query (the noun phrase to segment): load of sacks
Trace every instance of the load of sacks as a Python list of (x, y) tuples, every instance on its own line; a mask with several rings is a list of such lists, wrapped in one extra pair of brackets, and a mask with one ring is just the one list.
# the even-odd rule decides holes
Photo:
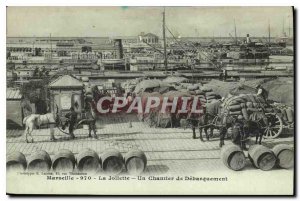
[(151, 108), (149, 113), (145, 113), (139, 114), (137, 115), (139, 120), (143, 121), (151, 127), (160, 127), (164, 128), (175, 127), (179, 127), (180, 125), (180, 121), (182, 118), (186, 118), (187, 114), (185, 114), (177, 115), (177, 111), (181, 108), (180, 104), (177, 104), (177, 107), (175, 113), (171, 113), (171, 112), (167, 110), (167, 112), (161, 112), (162, 103), (164, 98), (168, 97), (169, 102), (173, 101), (176, 96), (177, 98), (184, 97), (190, 97), (192, 98), (188, 101), (188, 105), (190, 105), (189, 103), (193, 102), (195, 96), (191, 95), (190, 93), (178, 91), (170, 91), (162, 94), (157, 92), (147, 93), (149, 92), (144, 92), (140, 94), (142, 105), (143, 111), (145, 111), (145, 108), (147, 103), (147, 99), (150, 97), (158, 97), (160, 100), (160, 104), (156, 107), (155, 108)]
[(220, 95), (213, 91), (213, 89), (206, 87), (202, 87), (201, 86), (200, 91), (203, 93), (199, 95), (199, 96), (201, 103), (203, 103), (204, 107), (207, 103), (210, 103), (216, 100), (218, 100), (222, 98)]
[(198, 88), (202, 87), (202, 84), (201, 83), (191, 84), (193, 83), (180, 83), (180, 85), (175, 86), (175, 89), (182, 92), (188, 92), (192, 94), (192, 95), (196, 95), (196, 93), (194, 93), (198, 90), (200, 89)]
[(268, 108), (268, 105), (264, 99), (254, 94), (239, 94), (241, 95), (231, 97), (226, 99), (225, 100), (223, 104), (226, 111), (228, 111), (229, 115), (236, 116), (241, 115), (247, 120), (249, 119), (249, 115), (253, 112), (262, 111), (262, 109), (266, 112), (272, 112), (273, 108)]
[(196, 96), (199, 98), (203, 106), (206, 106), (206, 104), (222, 98), (220, 95), (213, 91), (213, 89), (208, 87), (202, 86), (202, 84), (200, 83), (198, 84), (182, 83), (180, 89), (177, 89), (182, 92), (186, 92)]
[(275, 105), (280, 111), (281, 117), (284, 122), (288, 124), (290, 124), (294, 123), (294, 111), (293, 107), (285, 105), (280, 103), (276, 103)]

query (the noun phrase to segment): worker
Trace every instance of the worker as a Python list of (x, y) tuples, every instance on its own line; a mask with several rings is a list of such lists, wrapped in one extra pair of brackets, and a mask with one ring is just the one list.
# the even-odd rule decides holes
[(32, 114), (33, 114), (32, 108), (31, 108), (30, 104), (30, 100), (26, 97), (22, 96), (21, 106), (23, 111), (24, 117), (26, 117)]
[(267, 101), (268, 97), (268, 91), (261, 86), (262, 85), (258, 85), (256, 86), (257, 92), (257, 96), (261, 97), (262, 98), (266, 101)]
[[(223, 72), (223, 81), (226, 81), (227, 79), (227, 71), (224, 67)], [(221, 64), (222, 66), (222, 63)]]
[(85, 107), (85, 113), (86, 117), (88, 120), (89, 136), (90, 137), (92, 137), (91, 133), (93, 130), (94, 135), (92, 136), (96, 139), (98, 139), (96, 127), (96, 120), (94, 116), (93, 115), (91, 110), (93, 110), (91, 107), (91, 109), (87, 107), (86, 109)]
[(233, 138), (233, 143), (237, 144), (238, 145), (243, 149), (246, 149), (246, 145), (245, 141), (247, 137), (247, 133), (245, 131), (246, 126), (247, 128), (247, 124), (243, 116), (241, 115), (239, 115), (236, 120), (233, 127), (233, 134), (232, 140)]
[(72, 106), (70, 109), (70, 112), (65, 115), (66, 118), (68, 118), (69, 130), (69, 134), (73, 140), (75, 138), (74, 131), (74, 127), (77, 121), (77, 114)]

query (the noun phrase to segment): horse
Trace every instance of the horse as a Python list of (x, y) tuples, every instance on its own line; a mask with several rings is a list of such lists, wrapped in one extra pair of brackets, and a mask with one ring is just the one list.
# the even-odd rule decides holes
[[(52, 113), (48, 113), (46, 114), (41, 115), (39, 114), (31, 114), (27, 116), (23, 119), (23, 124), (25, 125), (25, 129), (24, 133), (25, 137), (25, 141), (28, 143), (30, 142), (33, 143), (34, 141), (32, 135), (31, 135), (34, 128), (39, 126), (48, 124), (50, 127), (50, 140), (53, 141), (55, 140), (54, 133), (54, 127), (57, 123), (56, 115), (55, 115)], [(30, 136), (31, 140), (29, 141), (28, 139), (28, 135)]]
[[(50, 141), (54, 141), (56, 140), (54, 134), (54, 128), (56, 125), (59, 129), (60, 124), (62, 123), (60, 118), (58, 117), (58, 113), (48, 113), (44, 114), (31, 114), (27, 116), (23, 119), (23, 124), (25, 125), (25, 129), (24, 133), (25, 137), (25, 140), (28, 144), (29, 142), (33, 143), (34, 141), (32, 135), (31, 135), (34, 129), (34, 128), (39, 127), (42, 125), (49, 125), (50, 131)], [(94, 138), (98, 139), (97, 138), (96, 129), (96, 115), (94, 109), (95, 102), (92, 100), (86, 105), (88, 105), (87, 109), (83, 116), (85, 117), (79, 121), (74, 128), (78, 128), (81, 124), (90, 126), (89, 127), (89, 137), (91, 137), (91, 131), (95, 132), (94, 133)], [(28, 135), (32, 139), (28, 140)], [(63, 133), (67, 134), (69, 133), (66, 133), (62, 130), (61, 130)]]
[[(209, 141), (209, 137), (213, 135), (213, 130), (218, 128), (217, 123), (218, 117), (221, 112), (222, 107), (221, 106), (222, 102), (223, 101), (219, 100), (214, 102), (206, 104), (206, 109), (203, 115), (202, 114), (199, 118), (196, 126), (199, 128), (200, 138), (201, 141), (205, 141), (203, 139), (202, 133), (204, 129), (207, 141)], [(193, 129), (193, 137), (195, 140), (195, 133)], [(208, 129), (210, 129), (210, 133), (208, 136)]]
[(96, 104), (94, 100), (87, 101), (88, 104), (87, 105), (85, 113), (83, 113), (83, 117), (82, 120), (79, 121), (76, 127), (76, 128), (80, 125), (88, 125), (89, 129), (89, 137), (92, 137), (91, 132), (92, 130), (94, 133), (93, 137), (96, 139), (98, 139), (96, 128), (96, 114), (94, 110)]
[(256, 137), (255, 144), (261, 144), (262, 139), (263, 135), (263, 129), (262, 125), (265, 120), (264, 119), (264, 115), (257, 115), (257, 113), (252, 113), (249, 118), (250, 119), (237, 120), (235, 117), (227, 115), (228, 114), (223, 114), (220, 118), (222, 122), (222, 126), (220, 128), (220, 145), (219, 145), (221, 148), (224, 144), (225, 135), (230, 127), (233, 128), (233, 132), (231, 137), (233, 142), (233, 143), (238, 145), (243, 149), (245, 149), (245, 145), (246, 141), (249, 137), (254, 135)]
[[(204, 130), (204, 132), (206, 136), (206, 140), (209, 141), (209, 137), (213, 135), (213, 130), (217, 128), (216, 127), (214, 124), (217, 117), (217, 114), (215, 115), (208, 113), (204, 113), (199, 119), (197, 123), (198, 123), (197, 125), (199, 129), (200, 136), (200, 140), (204, 142), (202, 134)], [(208, 129), (210, 129), (210, 134), (208, 134)], [(193, 138), (195, 139), (194, 135), (193, 133)]]

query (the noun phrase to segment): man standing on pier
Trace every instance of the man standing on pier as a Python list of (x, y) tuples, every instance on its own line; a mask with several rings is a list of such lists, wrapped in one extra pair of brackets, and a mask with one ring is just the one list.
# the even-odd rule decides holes
[(68, 118), (69, 126), (69, 133), (72, 139), (76, 138), (75, 137), (74, 132), (74, 127), (77, 121), (77, 114), (72, 106), (70, 109), (70, 112), (65, 115), (66, 118)]

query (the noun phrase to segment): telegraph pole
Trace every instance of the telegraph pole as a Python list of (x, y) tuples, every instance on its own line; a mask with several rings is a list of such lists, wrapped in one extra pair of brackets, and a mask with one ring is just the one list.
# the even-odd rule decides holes
[(166, 41), (165, 26), (165, 9), (164, 7), (163, 16), (163, 37), (164, 53), (164, 65), (166, 73), (167, 71), (167, 67), (168, 66), (167, 59), (167, 54), (166, 45)]

